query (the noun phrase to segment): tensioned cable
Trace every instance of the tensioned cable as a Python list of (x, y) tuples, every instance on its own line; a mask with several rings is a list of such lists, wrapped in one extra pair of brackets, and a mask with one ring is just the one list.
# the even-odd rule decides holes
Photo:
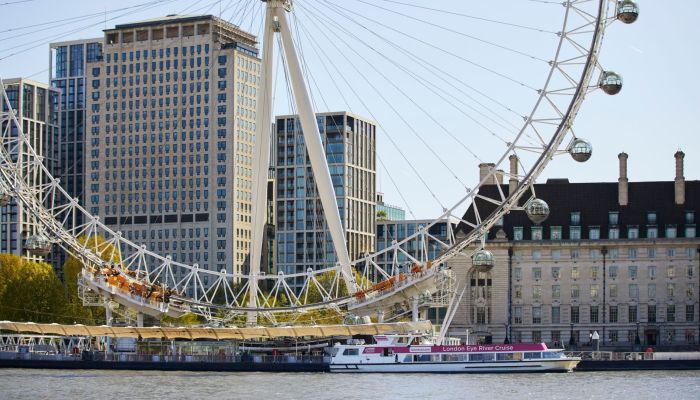
[(13, 1), (2, 3), (0, 3), (0, 6), (12, 5), (17, 4), (31, 2), (35, 1), (33, 0), (15, 0), (17, 1)]
[[(344, 75), (338, 71), (341, 77), (358, 99), (370, 115), (377, 123), (380, 128), (385, 132), (386, 136), (399, 153), (409, 167), (434, 199), (443, 210), (445, 208), (442, 203), (413, 164), (401, 150), (397, 143), (384, 127), (364, 101), (362, 98), (349, 83)], [(312, 21), (312, 22), (326, 38), (329, 42), (355, 71), (358, 75), (364, 77), (366, 82), (367, 79), (348, 58), (345, 54), (326, 34)], [(302, 24), (302, 29), (306, 31), (308, 36), (312, 37), (303, 25)], [(382, 94), (368, 82), (380, 95)]]
[[(450, 78), (464, 85), (467, 89), (471, 90), (509, 112), (515, 115), (519, 118), (523, 118), (523, 114), (516, 112), (512, 108), (490, 96), (484, 92), (470, 85), (457, 76), (453, 75), (434, 64), (407, 50), (403, 50), (411, 55), (416, 59), (420, 60), (431, 67), (445, 74)], [(340, 8), (368, 21), (372, 22), (381, 26), (383, 24), (375, 19), (373, 19), (362, 14), (356, 13), (346, 8), (334, 4), (335, 7)], [(486, 109), (501, 119), (510, 124), (510, 122), (489, 108), (482, 105)], [(386, 39), (383, 39), (391, 45), (397, 46), (394, 43)], [(366, 28), (375, 35), (382, 36), (372, 32), (370, 28)], [(475, 99), (474, 101), (481, 105), (482, 104)]]
[[(373, 51), (393, 65), (411, 77), (418, 81), (427, 89), (440, 98), (457, 111), (484, 129), (498, 139), (507, 144), (508, 141), (478, 120), (464, 111), (463, 109), (457, 106), (444, 97), (445, 96), (432, 87), (438, 86), (424, 77), (400, 64), (382, 52), (377, 50), (353, 33), (341, 27), (348, 34), (356, 40)], [(502, 128), (508, 130), (507, 128), (491, 118), (487, 117), (471, 106), (465, 103), (447, 91), (443, 89), (446, 94), (464, 106), (470, 108), (498, 125)], [(380, 39), (384, 39), (370, 30), (365, 26), (351, 18), (347, 17), (350, 21), (359, 25), (363, 28)], [(473, 154), (472, 150), (458, 138), (452, 137), (456, 141), (469, 152)], [(337, 14), (344, 16), (341, 12)], [(409, 52), (409, 58), (412, 58)]]
[[(456, 180), (466, 188), (468, 187), (447, 164), (430, 145), (401, 114), (381, 92), (363, 75), (370, 88), (371, 86), (384, 101), (394, 112), (398, 118), (402, 120), (406, 126), (414, 135), (436, 158), (453, 176)], [(370, 67), (390, 84), (410, 102), (430, 119), (445, 132), (459, 143), (461, 143), (449, 130), (432, 115), (421, 106), (392, 80), (371, 63), (368, 63)], [(363, 57), (354, 48), (336, 33), (331, 30), (335, 36), (349, 49), (359, 57)], [(477, 155), (464, 144), (464, 147), (472, 156), (481, 161)], [(315, 18), (320, 18), (308, 8), (302, 6)], [(333, 20), (324, 15), (323, 15), (326, 20)], [(342, 27), (338, 26), (339, 28), (347, 33)], [(367, 46), (376, 51), (375, 49), (367, 45)], [(321, 24), (325, 21), (320, 20)]]
[[(56, 40), (87, 29), (103, 24), (106, 21), (101, 21), (96, 23), (95, 23), (68, 31), (62, 33), (57, 36), (46, 37), (32, 42), (12, 47), (11, 49), (26, 46), (32, 46), (13, 53), (12, 53), (0, 58), (0, 62), (6, 59), (25, 52)], [(145, 3), (151, 5), (142, 7), (142, 8), (107, 19), (108, 20), (112, 20), (143, 11), (156, 6), (160, 4), (160, 2), (157, 4)], [(171, 3), (179, 0), (161, 0), (165, 3)], [(33, 46), (31, 45), (35, 43), (39, 43)]]
[[(407, 3), (394, 0), (377, 0), (391, 3), (398, 4), (410, 7), (432, 11), (466, 18), (476, 20), (497, 24), (534, 31), (551, 34), (557, 34), (557, 32), (539, 28), (492, 19), (446, 10), (428, 7), (415, 4)], [(555, 4), (562, 4), (559, 2)]]
[[(373, 31), (355, 19), (347, 15), (336, 10), (331, 10), (359, 26), (405, 55), (414, 62), (424, 68), (430, 75), (434, 75), (442, 81), (491, 113), (514, 129), (521, 129), (506, 119), (471, 96), (463, 90), (456, 87), (440, 74), (444, 74), (490, 100), (503, 107), (520, 118), (524, 118), (519, 114), (506, 105), (501, 103), (469, 85), (460, 78), (449, 73), (438, 66), (399, 46)], [(456, 100), (485, 118), (506, 130), (511, 130), (482, 112), (451, 95)], [(508, 141), (499, 136), (484, 126), (462, 110), (457, 108), (459, 112), (463, 114), (486, 129), (493, 135), (502, 141), (507, 144)], [(406, 69), (396, 62), (388, 58), (380, 51), (380, 55), (388, 60), (399, 68)], [(426, 82), (430, 81), (416, 73), (412, 73), (415, 79), (422, 80)], [(528, 133), (527, 136), (529, 139), (534, 140)], [(434, 69), (441, 73), (434, 74)], [(326, 2), (333, 7), (337, 5)], [(361, 16), (371, 21), (368, 17)], [(426, 64), (431, 68), (425, 67)], [(434, 90), (428, 87), (429, 90)]]
[(354, 0), (356, 1), (403, 17), (431, 26), (483, 43), (497, 48), (523, 56), (535, 60), (547, 63), (548, 61), (516, 49), (471, 35), (428, 21), (403, 13), (380, 6), (375, 4), (369, 3), (364, 0)]
[[(426, 41), (420, 38), (384, 24), (374, 21), (386, 29), (392, 31), (409, 38), (431, 48), (451, 56), (465, 62), (478, 68), (516, 84), (519, 86), (524, 87), (536, 92), (539, 90), (532, 86), (520, 81), (505, 74), (471, 60), (451, 51), (445, 49), (435, 44)], [(358, 16), (359, 14), (345, 7), (335, 4), (335, 6)]]
[[(96, 17), (102, 18), (107, 14), (118, 12), (140, 7), (147, 3), (143, 3), (138, 5), (111, 10), (91, 14), (87, 14), (76, 17), (66, 18), (52, 21), (12, 28), (0, 31), (0, 34), (28, 29), (42, 26), (58, 24), (64, 22), (73, 22), (80, 21)], [(2, 39), (0, 41), (12, 39), (41, 31), (53, 29), (59, 26), (67, 25), (66, 23), (29, 32)], [(157, 3), (162, 2), (165, 0), (160, 0), (151, 2), (149, 3)], [(104, 23), (104, 20), (100, 21)]]
[[(328, 62), (334, 69), (338, 75), (367, 111), (376, 123), (379, 128), (385, 132), (391, 143), (401, 156), (414, 171), (429, 192), (429, 193), (434, 194), (430, 188), (408, 160), (407, 156), (403, 153), (391, 136), (364, 101), (363, 99), (345, 77), (325, 51), (305, 27), (301, 24), (301, 29), (310, 40), (311, 45), (318, 56), (317, 48), (329, 62)], [(417, 219), (409, 203), (406, 199), (401, 190), (386, 166), (380, 154), (375, 148), (374, 150), (380, 163), (389, 176), (391, 182), (407, 208), (411, 216), (415, 219)], [(343, 92), (338, 86), (333, 74), (330, 73), (323, 58), (319, 56), (319, 59), (322, 63), (331, 80), (350, 111), (354, 112)]]

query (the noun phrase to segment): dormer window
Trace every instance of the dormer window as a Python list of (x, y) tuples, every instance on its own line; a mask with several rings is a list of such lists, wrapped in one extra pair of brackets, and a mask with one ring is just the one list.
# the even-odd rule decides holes
[(618, 225), (619, 223), (619, 212), (609, 212), (609, 225)]
[(685, 223), (688, 224), (695, 224), (695, 212), (693, 211), (686, 211), (685, 214)]
[(656, 225), (657, 223), (657, 213), (654, 211), (649, 211), (651, 212), (647, 212), (647, 224), (652, 225)]
[(570, 215), (570, 224), (576, 226), (580, 225), (581, 221), (581, 213), (579, 212), (572, 212)]

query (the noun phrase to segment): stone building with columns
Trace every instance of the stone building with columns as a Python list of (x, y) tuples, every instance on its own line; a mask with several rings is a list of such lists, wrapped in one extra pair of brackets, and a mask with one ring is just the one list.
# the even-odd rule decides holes
[[(700, 201), (700, 181), (686, 181), (683, 175), (683, 152), (675, 154), (676, 176), (674, 181), (652, 182), (629, 182), (627, 175), (627, 154), (619, 154), (620, 176), (617, 183), (571, 183), (566, 179), (552, 179), (535, 187), (538, 196), (550, 205), (551, 215), (542, 225), (534, 225), (523, 212), (512, 212), (489, 232), (486, 248), (494, 254), (495, 266), (488, 272), (476, 272), (466, 258), (455, 258), (450, 264), (460, 281), (466, 278), (467, 290), (449, 331), (450, 336), (463, 337), (469, 332), (469, 342), (545, 342), (551, 345), (569, 345), (586, 348), (594, 331), (599, 332), (603, 348), (627, 349), (644, 345), (670, 349), (698, 348), (700, 326), (700, 305), (698, 301), (700, 245), (696, 227)], [(482, 189), (487, 196), (497, 194), (495, 183)], [(489, 204), (477, 203), (480, 212), (489, 212)]]

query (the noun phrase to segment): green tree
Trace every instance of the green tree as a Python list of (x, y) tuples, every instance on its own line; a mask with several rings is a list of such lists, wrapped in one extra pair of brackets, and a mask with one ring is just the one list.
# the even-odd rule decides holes
[[(104, 323), (105, 316), (103, 307), (85, 307), (78, 295), (78, 280), (81, 273), (85, 266), (83, 262), (71, 254), (63, 266), (63, 270), (66, 302), (66, 313), (77, 322), (88, 324), (99, 324)], [(89, 250), (98, 253), (103, 260), (113, 263), (120, 263), (121, 261), (116, 250), (112, 245), (107, 243), (103, 237), (99, 236), (82, 236), (77, 239), (81, 244), (85, 244)]]
[(10, 254), (0, 254), (0, 319), (21, 322), (66, 322), (66, 301), (61, 283), (56, 276), (51, 266), (45, 263), (32, 261)]

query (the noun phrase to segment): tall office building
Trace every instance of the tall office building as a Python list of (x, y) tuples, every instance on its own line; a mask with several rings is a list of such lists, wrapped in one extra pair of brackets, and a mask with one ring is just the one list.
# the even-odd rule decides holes
[[(304, 141), (300, 123), (297, 116), (277, 116), (275, 127), (276, 136), (275, 175), (277, 182), (277, 270), (286, 273), (296, 273), (305, 271), (309, 268), (318, 269), (335, 266), (337, 260), (330, 234), (327, 228), (324, 215)], [(317, 119), (334, 187), (341, 219), (344, 226), (350, 259), (355, 259), (367, 252), (373, 252), (375, 247), (376, 175), (376, 126), (370, 121), (346, 112), (318, 113)]]
[(174, 261), (192, 264), (211, 270), (243, 271), (246, 266), (251, 236), (251, 205), (252, 155), (255, 136), (256, 99), (260, 68), (256, 38), (233, 24), (212, 16), (174, 16), (123, 25), (105, 31), (104, 60), (88, 63), (89, 95), (86, 188), (89, 210), (128, 238), (158, 253), (171, 255)]
[[(491, 269), (473, 268), (468, 260), (459, 257), (450, 261), (450, 266), (469, 286), (452, 324), (451, 335), (462, 336), (469, 329), (472, 341), (546, 342), (553, 345), (590, 346), (590, 336), (595, 330), (599, 333), (602, 347), (628, 350), (635, 346), (659, 346), (667, 350), (696, 349), (699, 342), (698, 326), (700, 306), (698, 293), (700, 245), (696, 230), (698, 206), (700, 202), (700, 181), (686, 181), (683, 175), (683, 152), (676, 153), (676, 176), (674, 181), (652, 182), (629, 182), (627, 176), (627, 154), (620, 154), (620, 177), (617, 183), (569, 183), (567, 179), (553, 180), (535, 186), (537, 195), (549, 203), (551, 215), (542, 225), (535, 225), (522, 213), (510, 213), (489, 234), (486, 248), (494, 254), (495, 264)], [(496, 186), (490, 185), (480, 189), (486, 197), (499, 195)], [(477, 199), (479, 211), (487, 215), (495, 207)], [(508, 192), (508, 185), (503, 185), (501, 190)]]
[[(61, 180), (61, 185), (72, 198), (77, 198), (81, 204), (85, 205), (84, 177), (86, 110), (86, 99), (87, 83), (86, 64), (100, 61), (102, 57), (102, 38), (91, 39), (54, 43), (50, 44), (50, 75), (51, 86), (61, 91), (59, 100), (60, 108), (59, 122), (60, 132), (55, 145), (51, 150), (53, 162), (51, 170), (52, 175)], [(68, 256), (61, 248), (55, 247), (50, 258), (55, 270), (60, 271)], [(76, 213), (74, 223), (78, 225), (83, 224), (82, 215)], [(63, 203), (69, 199), (61, 199)]]
[[(20, 78), (3, 80), (10, 103), (10, 107), (16, 111), (16, 116), (35, 151), (46, 158), (46, 164), (53, 165), (53, 160), (48, 152), (53, 148), (59, 133), (58, 120), (59, 116), (58, 101), (59, 92), (47, 85), (30, 80)], [(13, 199), (9, 204), (4, 207), (0, 208), (0, 253), (10, 253), (38, 260), (39, 258), (27, 252), (23, 248), (25, 239), (41, 231), (41, 227), (27, 209), (20, 203)], [(25, 165), (30, 160), (26, 147), (22, 146), (20, 151), (11, 155), (19, 165)], [(24, 176), (33, 187), (47, 182), (47, 177), (40, 174), (31, 174), (27, 172)], [(5, 130), (8, 124), (12, 124), (11, 129), (16, 134), (17, 129), (12, 121), (2, 120), (0, 129)], [(7, 112), (7, 107), (3, 99), (0, 105), (0, 110)]]

